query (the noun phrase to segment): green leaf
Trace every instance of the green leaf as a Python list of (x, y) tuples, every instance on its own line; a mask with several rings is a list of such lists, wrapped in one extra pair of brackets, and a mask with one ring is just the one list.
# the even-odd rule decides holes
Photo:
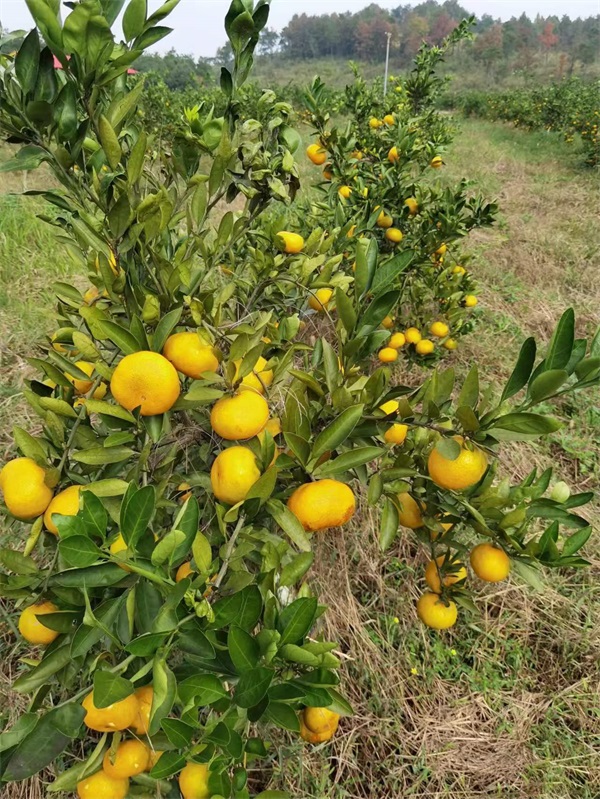
[(393, 285), (398, 276), (404, 272), (411, 264), (415, 256), (414, 252), (407, 250), (393, 257), (389, 260), (377, 268), (370, 288), (373, 295), (376, 296)]
[(96, 545), (87, 537), (83, 535), (70, 535), (66, 538), (61, 538), (58, 545), (60, 554), (67, 566), (83, 568), (93, 564), (100, 558), (100, 551)]
[(172, 530), (165, 535), (156, 545), (152, 553), (151, 560), (152, 564), (156, 566), (162, 565), (168, 562), (169, 568), (174, 563), (174, 556), (177, 549), (186, 538), (185, 534), (178, 530)]
[(460, 455), (461, 451), (461, 445), (452, 438), (446, 438), (439, 438), (436, 443), (435, 448), (445, 460), (455, 461)]
[(377, 296), (367, 309), (361, 319), (361, 324), (359, 328), (359, 335), (363, 335), (371, 330), (378, 328), (385, 317), (390, 314), (397, 305), (401, 296), (398, 290), (393, 290)]
[(36, 145), (26, 145), (20, 149), (14, 157), (0, 164), (0, 173), (15, 171), (28, 171), (38, 168), (42, 162), (48, 159), (48, 155), (46, 151)]
[(279, 582), (281, 586), (291, 586), (295, 584), (305, 575), (312, 565), (314, 561), (314, 552), (303, 552), (298, 555), (291, 561), (285, 565), (281, 571)]
[(116, 134), (108, 119), (103, 114), (100, 117), (98, 128), (100, 141), (112, 171), (116, 170), (120, 162), (122, 155), (121, 147)]
[(5, 770), (2, 776), (5, 781), (22, 781), (41, 771), (56, 760), (69, 744), (70, 740), (78, 735), (86, 710), (78, 703), (69, 703), (53, 710), (43, 715), (35, 726), (20, 742), (10, 756)]
[(529, 387), (529, 396), (534, 403), (538, 403), (545, 399), (554, 395), (569, 378), (567, 371), (560, 369), (550, 369), (539, 374), (531, 383)]
[(298, 518), (282, 503), (277, 500), (269, 500), (266, 505), (268, 512), (279, 526), (299, 549), (304, 552), (309, 552), (311, 548), (310, 540)]
[(117, 96), (110, 105), (106, 115), (112, 127), (116, 130), (136, 106), (144, 88), (144, 80), (140, 79), (134, 87), (123, 96)]
[(284, 703), (270, 702), (266, 713), (267, 719), (280, 728), (292, 731), (298, 733), (300, 732), (300, 723), (297, 713), (288, 705)]
[(552, 417), (531, 413), (521, 412), (523, 413), (515, 412), (500, 417), (494, 421), (494, 428), (520, 433), (529, 434), (542, 435), (554, 432), (563, 426), (560, 421)]
[(28, 712), (19, 716), (13, 725), (7, 730), (0, 735), (0, 752), (3, 752), (16, 746), (30, 733), (35, 726), (38, 720), (37, 714)]
[(126, 651), (137, 656), (143, 657), (147, 657), (154, 654), (163, 644), (168, 634), (166, 631), (159, 633), (144, 633), (132, 641), (125, 647)]
[(122, 326), (113, 322), (105, 321), (99, 322), (99, 327), (102, 331), (104, 338), (109, 338), (125, 355), (137, 352), (141, 349), (140, 344), (132, 334)]
[(177, 681), (172, 671), (167, 664), (166, 659), (168, 653), (164, 650), (159, 650), (154, 657), (153, 666), (153, 677), (152, 681), (154, 692), (150, 718), (149, 735), (153, 735), (157, 733), (161, 726), (161, 722), (170, 714), (176, 697), (177, 689)]
[(247, 10), (242, 13), (237, 15), (231, 24), (228, 34), (234, 51), (241, 51), (254, 32), (254, 21), (252, 16)]
[(44, 39), (48, 45), (56, 49), (62, 49), (62, 32), (57, 13), (53, 13), (50, 5), (44, 0), (26, 0), (27, 5)]
[(155, 487), (150, 485), (138, 490), (132, 483), (123, 500), (120, 515), (120, 527), (121, 533), (129, 548), (135, 549), (138, 541), (148, 529), (154, 513), (155, 503)]
[(514, 369), (502, 393), (501, 403), (518, 393), (527, 383), (534, 367), (536, 354), (536, 343), (534, 337), (527, 338), (522, 346)]
[[(198, 532), (199, 520), (199, 507), (196, 498), (192, 495), (183, 505), (176, 517), (172, 529), (178, 530), (184, 534), (184, 538), (176, 550), (173, 557), (173, 563), (177, 563), (183, 559), (188, 557), (190, 549)], [(201, 566), (197, 563), (199, 568)]]
[(146, 22), (147, 10), (147, 0), (130, 0), (123, 16), (122, 26), (126, 41), (128, 42), (134, 39), (142, 33)]
[[(74, 636), (71, 645), (71, 657), (76, 658), (87, 653), (105, 634), (102, 627), (109, 628), (113, 625), (126, 601), (128, 594), (124, 593), (115, 599), (110, 599), (102, 603), (95, 611), (95, 617), (100, 626), (91, 626), (87, 624), (83, 624), (79, 627)], [(122, 580), (123, 572), (119, 568)]]
[(240, 674), (256, 667), (260, 657), (260, 647), (258, 643), (251, 635), (241, 628), (233, 624), (229, 630), (227, 642), (229, 653), (236, 670)]
[(198, 569), (201, 574), (207, 573), (212, 563), (212, 548), (210, 543), (201, 531), (198, 531), (195, 536), (192, 547), (193, 558)]
[(336, 309), (344, 327), (348, 333), (352, 333), (357, 320), (357, 316), (352, 301), (344, 291), (339, 286), (336, 288), (335, 297)]
[(15, 70), (17, 78), (24, 94), (30, 94), (35, 87), (39, 69), (40, 51), (40, 43), (37, 30), (34, 28), (25, 38), (15, 58)]
[(31, 693), (41, 686), (50, 681), (52, 677), (69, 663), (71, 659), (70, 646), (65, 644), (45, 655), (38, 665), (28, 672), (21, 674), (12, 685), (12, 689), (18, 693)]
[(545, 360), (544, 365), (545, 371), (553, 369), (563, 369), (569, 362), (573, 348), (575, 337), (575, 316), (573, 308), (569, 308), (563, 314), (552, 337)]
[(477, 366), (473, 364), (465, 380), (461, 389), (458, 401), (458, 406), (465, 406), (473, 408), (477, 407), (479, 396), (479, 379)]
[(95, 706), (99, 708), (105, 708), (112, 704), (122, 700), (134, 693), (134, 686), (130, 681), (110, 672), (102, 670), (96, 670), (94, 674), (93, 687), (93, 701)]
[(282, 635), (278, 645), (282, 646), (289, 643), (294, 644), (300, 642), (310, 630), (314, 622), (316, 615), (318, 603), (316, 597), (303, 597), (296, 600), (284, 608), (280, 614), (278, 627)]
[(128, 184), (131, 186), (139, 180), (142, 174), (145, 161), (147, 144), (147, 134), (141, 130), (131, 151), (127, 163), (127, 176)]
[(399, 527), (399, 515), (397, 505), (387, 496), (384, 501), (380, 524), (379, 541), (381, 549), (385, 552), (391, 545), (394, 541), (397, 535)]
[(356, 295), (359, 299), (368, 291), (373, 281), (377, 264), (378, 249), (377, 242), (374, 238), (367, 238), (365, 237), (358, 240), (356, 246), (356, 269), (354, 274)]
[(220, 629), (234, 622), (243, 629), (251, 631), (260, 617), (263, 606), (262, 596), (257, 585), (250, 585), (234, 594), (219, 600), (213, 605), (214, 621), (211, 626)]
[(52, 575), (47, 583), (51, 586), (73, 587), (82, 588), (85, 584), (86, 588), (103, 587), (110, 586), (122, 581), (124, 577), (124, 572), (118, 565), (110, 563), (105, 563), (81, 569), (81, 568), (70, 569), (59, 572)]
[(91, 398), (86, 400), (86, 408), (89, 413), (96, 413), (116, 418), (135, 424), (135, 417), (131, 413), (121, 406), (112, 404), (109, 402), (102, 400), (96, 400)]
[(172, 310), (163, 316), (157, 325), (152, 338), (152, 347), (154, 351), (161, 353), (168, 338), (179, 322), (182, 314), (183, 308), (179, 307)]
[(564, 542), (562, 550), (562, 556), (571, 556), (582, 548), (591, 536), (592, 532), (592, 526), (588, 526), (580, 529), (567, 538)]
[(118, 446), (106, 448), (100, 446), (72, 453), (70, 457), (74, 461), (88, 465), (97, 466), (119, 463), (129, 459), (134, 453), (132, 449), (122, 446)]
[(8, 548), (0, 548), (0, 565), (18, 575), (30, 575), (38, 573), (38, 566), (32, 558), (24, 555), (19, 551)]
[(13, 436), (17, 447), (24, 456), (30, 458), (40, 465), (47, 466), (47, 455), (45, 449), (38, 439), (34, 437), (26, 431), (16, 425), (13, 429)]
[(75, 137), (78, 127), (77, 102), (76, 92), (74, 84), (69, 81), (60, 91), (53, 108), (53, 119), (57, 125), (60, 138), (64, 141), (70, 141)]
[(165, 718), (162, 722), (162, 728), (166, 734), (168, 739), (175, 747), (180, 749), (187, 748), (190, 744), (196, 731), (195, 728), (178, 719)]
[(179, 685), (178, 692), (181, 700), (185, 705), (193, 700), (200, 706), (205, 706), (213, 704), (229, 696), (221, 682), (214, 674), (198, 674), (183, 680)]
[(238, 706), (244, 708), (250, 708), (255, 706), (265, 697), (274, 677), (274, 671), (264, 667), (257, 667), (242, 674), (236, 687), (233, 699)]
[(314, 473), (320, 478), (342, 473), (368, 463), (385, 454), (386, 449), (378, 447), (360, 447), (344, 453), (332, 460), (328, 461), (318, 468)]
[(180, 771), (186, 764), (186, 759), (184, 755), (174, 751), (165, 751), (160, 757), (158, 761), (150, 771), (149, 776), (153, 779), (157, 780), (166, 779)]
[(349, 407), (345, 410), (329, 425), (317, 436), (312, 448), (311, 455), (312, 459), (317, 459), (327, 451), (333, 451), (345, 441), (352, 432), (362, 417), (364, 412), (364, 404)]

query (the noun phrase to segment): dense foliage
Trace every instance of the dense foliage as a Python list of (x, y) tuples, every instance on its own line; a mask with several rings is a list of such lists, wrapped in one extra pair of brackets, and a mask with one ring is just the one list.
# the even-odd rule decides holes
[[(465, 561), (479, 579), (497, 583), (512, 570), (532, 584), (540, 582), (540, 567), (587, 566), (579, 552), (592, 531), (575, 510), (593, 498), (552, 482), (552, 469), (519, 481), (497, 477), (502, 442), (534, 439), (561, 427), (547, 411), (551, 400), (600, 383), (600, 335), (576, 338), (574, 311), (566, 310), (541, 358), (533, 339), (525, 340), (506, 386), (482, 386), (476, 364), (460, 381), (451, 366), (408, 379), (388, 366), (402, 346), (419, 355), (420, 335), (389, 329), (422, 301), (402, 275), (413, 263), (434, 284), (449, 243), (490, 218), (492, 209), (460, 187), (446, 190), (436, 178), (450, 130), (427, 105), (438, 84), (431, 72), (442, 51), (424, 48), (393, 109), (362, 124), (374, 97), (362, 83), (346, 99), (354, 111), (346, 129), (338, 129), (319, 108), (320, 83), (313, 84), (308, 105), (318, 138), (309, 154), (315, 164), (331, 158), (331, 182), (312, 217), (298, 204), (298, 134), (290, 105), (268, 90), (250, 100), (242, 118), (244, 88), (269, 9), (263, 0), (233, 0), (224, 22), (235, 60), (221, 74), (219, 103), (190, 107), (167, 148), (139, 111), (144, 82), (127, 83), (126, 69), (167, 30), (161, 24), (178, 1), (170, 0), (149, 16), (145, 2), (130, 0), (123, 15), (124, 42), (115, 41), (112, 28), (125, 3), (121, 0), (80, 0), (62, 23), (54, 0), (28, 0), (36, 25), (15, 54), (0, 59), (0, 132), (18, 150), (1, 170), (32, 170), (45, 163), (58, 185), (40, 192), (49, 208), (44, 217), (91, 285), (84, 293), (66, 283), (56, 283), (56, 330), (29, 362), (38, 376), (27, 381), (24, 397), (40, 420), (37, 431), (14, 428), (16, 455), (0, 471), (9, 545), (0, 550), (0, 595), (26, 643), (42, 648), (24, 659), (12, 689), (32, 697), (30, 709), (0, 736), (0, 782), (19, 781), (51, 767), (55, 778), (47, 792), (77, 790), (80, 799), (116, 799), (147, 795), (191, 799), (290, 799), (271, 784), (272, 737), (292, 733), (311, 744), (327, 742), (352, 709), (339, 689), (340, 646), (322, 634), (323, 608), (311, 585), (312, 536), (347, 523), (368, 504), (379, 519), (379, 541), (384, 551), (409, 530), (430, 558), (416, 612), (427, 627), (444, 630), (457, 622), (458, 607), (476, 610)], [(367, 190), (367, 206), (353, 204), (354, 187)], [(346, 157), (359, 144), (366, 157)], [(353, 269), (342, 245), (353, 248)]]
[(516, 126), (530, 130), (544, 129), (561, 133), (567, 142), (575, 142), (582, 145), (586, 163), (593, 167), (600, 162), (600, 83), (586, 83), (575, 77), (549, 86), (500, 92), (475, 92), (458, 95), (453, 102), (468, 115), (475, 115), (494, 120), (503, 120), (511, 122)]

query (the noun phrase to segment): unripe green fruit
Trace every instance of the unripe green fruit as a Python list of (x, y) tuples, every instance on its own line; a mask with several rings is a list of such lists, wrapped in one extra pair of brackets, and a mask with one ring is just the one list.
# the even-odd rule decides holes
[(551, 492), (550, 498), (555, 501), (560, 503), (564, 503), (569, 499), (571, 492), (570, 487), (563, 481), (558, 481), (554, 486)]

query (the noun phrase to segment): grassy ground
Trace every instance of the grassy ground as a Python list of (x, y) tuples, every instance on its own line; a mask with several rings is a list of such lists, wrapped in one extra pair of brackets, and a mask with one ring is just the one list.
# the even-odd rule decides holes
[[(437, 635), (417, 625), (414, 609), (423, 562), (407, 537), (382, 561), (374, 540), (375, 519), (366, 516), (355, 526), (318, 540), (316, 580), (329, 607), (328, 624), (345, 661), (345, 689), (355, 705), (356, 718), (344, 721), (334, 743), (323, 752), (282, 744), (274, 763), (274, 781), (297, 799), (470, 799), (498, 797), (505, 799), (597, 799), (600, 794), (600, 580), (599, 544), (586, 547), (593, 568), (583, 573), (554, 574), (543, 592), (536, 594), (515, 580), (484, 590), (478, 603), (480, 615), (462, 618), (455, 631)], [(573, 303), (584, 328), (598, 321), (599, 291), (596, 278), (599, 245), (597, 184), (593, 175), (577, 169), (577, 155), (556, 139), (469, 120), (447, 158), (450, 176), (469, 176), (488, 194), (498, 196), (503, 213), (499, 225), (470, 242), (481, 281), (481, 325), (456, 355), (460, 369), (475, 361), (490, 379), (506, 377), (521, 339), (531, 333), (545, 338), (563, 309)], [(0, 196), (0, 460), (8, 452), (11, 425), (25, 422), (26, 409), (19, 393), (28, 367), (25, 360), (42, 334), (52, 330), (48, 286), (52, 279), (73, 277), (48, 229), (35, 219), (36, 201)], [(520, 476), (535, 463), (555, 463), (573, 486), (590, 489), (598, 483), (598, 397), (588, 396), (563, 409), (570, 423), (543, 448), (520, 447), (506, 466)], [(0, 706), (7, 706), (14, 640), (7, 627), (0, 641)], [(37, 799), (45, 794), (39, 781), (9, 789), (10, 799)], [(21, 188), (1, 177), (0, 194)]]

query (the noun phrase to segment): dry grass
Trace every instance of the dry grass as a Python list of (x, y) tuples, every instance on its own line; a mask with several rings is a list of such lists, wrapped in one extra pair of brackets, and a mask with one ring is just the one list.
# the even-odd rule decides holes
[[(480, 592), (477, 617), (463, 614), (456, 630), (438, 636), (417, 624), (414, 606), (425, 557), (407, 535), (383, 560), (376, 545), (376, 513), (367, 509), (356, 523), (318, 541), (313, 579), (329, 609), (325, 632), (338, 641), (343, 664), (343, 686), (357, 713), (344, 721), (332, 745), (314, 750), (284, 740), (272, 761), (272, 787), (287, 788), (295, 799), (492, 799), (597, 799), (600, 795), (600, 629), (600, 558), (597, 543), (586, 548), (593, 568), (581, 573), (554, 575), (540, 595), (515, 580)], [(478, 235), (472, 244), (482, 285), (481, 325), (456, 358), (462, 370), (477, 361), (483, 375), (499, 383), (507, 376), (521, 339), (530, 333), (545, 339), (565, 306), (574, 304), (583, 330), (597, 321), (600, 295), (595, 279), (598, 248), (597, 204), (592, 199), (597, 188), (592, 175), (576, 170), (567, 148), (535, 136), (480, 122), (469, 122), (448, 159), (456, 175), (466, 174), (501, 202), (502, 222), (495, 230)], [(26, 369), (23, 356), (49, 324), (45, 286), (61, 255), (19, 205), (20, 236), (5, 213), (0, 220), (0, 294), (3, 384), (0, 388), (0, 453), (9, 446), (9, 428), (25, 411), (19, 392)], [(588, 395), (563, 409), (571, 423), (542, 448), (525, 445), (506, 452), (505, 469), (521, 478), (534, 464), (554, 463), (577, 489), (597, 486), (599, 398)], [(8, 690), (18, 655), (9, 632), (1, 641), (0, 703), (11, 718), (23, 708)], [(6, 799), (38, 799), (44, 792), (39, 780), (6, 789)]]

